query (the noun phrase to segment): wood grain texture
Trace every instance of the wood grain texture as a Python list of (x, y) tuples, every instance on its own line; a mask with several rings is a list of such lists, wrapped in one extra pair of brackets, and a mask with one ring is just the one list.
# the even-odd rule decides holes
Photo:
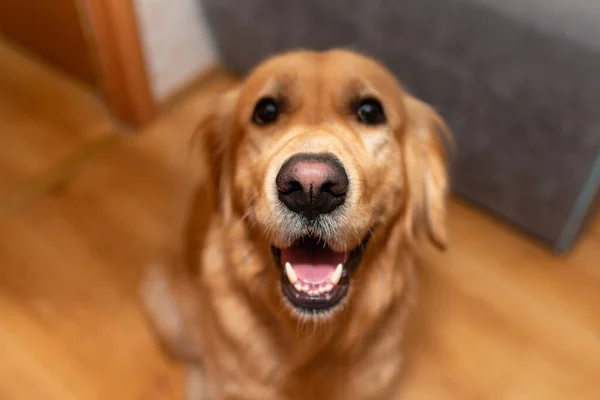
[(83, 85), (60, 77), (56, 72), (47, 67), (33, 61), (13, 48), (4, 39), (0, 41), (0, 196), (6, 195), (14, 188), (25, 183), (28, 179), (41, 173), (88, 142), (102, 139), (107, 133), (115, 128), (108, 111), (101, 101)]
[[(236, 81), (223, 73), (216, 73), (201, 89), (136, 136), (121, 136), (116, 144), (80, 167), (70, 180), (0, 220), (0, 399), (117, 399), (183, 399), (182, 370), (160, 351), (141, 311), (136, 291), (141, 268), (180, 224), (190, 187), (203, 173), (195, 168), (187, 140), (197, 122), (198, 110)], [(516, 231), (454, 199), (450, 207), (450, 248), (441, 254), (425, 247), (421, 258), (419, 303), (409, 322), (404, 400), (486, 399), (517, 400), (600, 399), (600, 313), (596, 312), (600, 299), (600, 219), (594, 222), (571, 254), (557, 258)], [(0, 49), (1, 64), (0, 83), (11, 90), (0, 90), (0, 125), (3, 144), (0, 148), (0, 182), (5, 193), (44, 173), (45, 169), (98, 136), (97, 128), (110, 122), (105, 113), (82, 91), (58, 77)], [(35, 105), (30, 113), (13, 106), (26, 97)], [(30, 79), (16, 80), (15, 73), (27, 69)]]
[(85, 30), (85, 25), (80, 16), (78, 6), (79, 0), (1, 0), (0, 5), (0, 32), (17, 43), (68, 73), (79, 78), (91, 86), (97, 86), (95, 67), (91, 57), (91, 49)]

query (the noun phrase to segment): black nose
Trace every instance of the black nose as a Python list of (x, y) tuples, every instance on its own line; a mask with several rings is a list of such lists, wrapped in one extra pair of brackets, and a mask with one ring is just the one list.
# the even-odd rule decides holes
[(281, 168), (276, 178), (276, 184), (279, 194), (279, 200), (289, 209), (310, 219), (314, 219), (321, 214), (329, 214), (344, 203), (349, 184), (349, 180), (345, 170), (339, 161), (332, 154), (297, 154), (288, 159)]

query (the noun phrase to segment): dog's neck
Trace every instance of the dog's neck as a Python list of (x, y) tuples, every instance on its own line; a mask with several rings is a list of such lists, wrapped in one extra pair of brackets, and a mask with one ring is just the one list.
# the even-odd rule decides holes
[[(227, 369), (233, 368), (242, 374), (249, 374), (264, 387), (283, 385), (285, 391), (296, 392), (310, 388), (321, 391), (315, 392), (318, 398), (337, 398), (321, 390), (352, 390), (344, 388), (346, 378), (358, 368), (373, 368), (368, 365), (387, 365), (380, 360), (388, 359), (395, 369), (400, 363), (400, 343), (375, 339), (391, 330), (400, 332), (406, 315), (410, 283), (412, 274), (410, 252), (406, 250), (401, 231), (397, 227), (374, 235), (361, 264), (353, 277), (347, 303), (329, 319), (304, 321), (285, 307), (280, 292), (280, 273), (275, 266), (266, 243), (244, 223), (225, 224), (215, 220), (207, 236), (207, 250), (199, 278), (202, 284), (201, 295), (213, 311), (202, 324), (208, 336), (206, 344), (225, 340), (235, 346), (214, 348), (216, 360), (232, 360)], [(321, 379), (332, 376), (332, 370), (339, 378), (336, 385)], [(306, 382), (303, 388), (286, 387), (288, 382)], [(223, 354), (227, 348), (236, 350), (228, 355)], [(299, 379), (285, 379), (293, 375)]]

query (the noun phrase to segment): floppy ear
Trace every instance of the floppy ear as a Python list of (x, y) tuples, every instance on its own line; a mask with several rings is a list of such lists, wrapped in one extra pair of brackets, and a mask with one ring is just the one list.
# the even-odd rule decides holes
[(213, 198), (218, 204), (223, 197), (225, 188), (222, 183), (227, 153), (228, 142), (233, 126), (233, 115), (238, 97), (239, 89), (235, 88), (221, 95), (215, 100), (207, 104), (207, 107), (193, 136), (194, 144), (200, 147), (205, 160), (206, 176), (206, 181), (208, 185), (208, 192), (205, 196)]
[(445, 146), (446, 142), (451, 142), (451, 133), (442, 118), (427, 104), (413, 97), (407, 95), (405, 100), (406, 116), (407, 120), (405, 125), (403, 150), (404, 154), (405, 172), (407, 183), (407, 216), (406, 220), (409, 237), (415, 238), (421, 230), (425, 229), (432, 243), (441, 249), (445, 249), (447, 245), (446, 211), (449, 186), (447, 159)]

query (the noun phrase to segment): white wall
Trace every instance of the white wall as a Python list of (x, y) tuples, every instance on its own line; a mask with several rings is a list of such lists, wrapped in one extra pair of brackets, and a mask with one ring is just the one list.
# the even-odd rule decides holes
[(211, 36), (200, 7), (201, 0), (133, 0), (136, 11), (144, 54), (149, 70), (149, 77), (152, 91), (155, 98), (159, 103), (216, 63), (216, 54)]

